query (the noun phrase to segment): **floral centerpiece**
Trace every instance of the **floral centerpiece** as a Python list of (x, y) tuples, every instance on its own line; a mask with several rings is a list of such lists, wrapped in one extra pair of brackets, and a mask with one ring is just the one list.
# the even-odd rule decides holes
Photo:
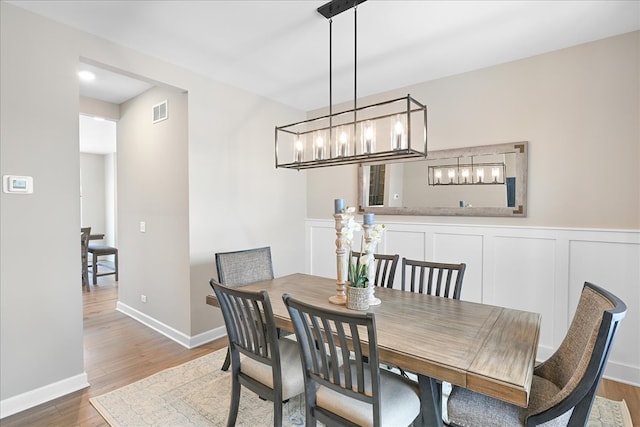
[[(355, 211), (355, 207), (347, 207), (341, 211), (345, 216), (346, 220), (340, 234), (340, 238), (348, 248), (347, 289), (347, 307), (362, 310), (366, 310), (371, 302), (373, 293), (369, 289), (370, 283), (372, 283), (374, 271), (373, 270), (375, 261), (373, 253), (378, 242), (381, 240), (382, 234), (385, 229), (385, 225), (373, 225), (373, 214), (365, 214), (364, 222), (363, 226), (355, 221), (353, 215)], [(353, 257), (353, 248), (354, 232), (364, 231), (361, 241), (361, 251), (359, 257)], [(376, 303), (380, 303), (378, 299)]]

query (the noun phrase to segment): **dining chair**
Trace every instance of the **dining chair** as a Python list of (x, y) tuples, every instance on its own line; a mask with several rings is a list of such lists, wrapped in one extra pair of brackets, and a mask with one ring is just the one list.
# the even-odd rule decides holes
[[(401, 289), (413, 292), (443, 297), (447, 298), (460, 299), (464, 275), (466, 268), (466, 263), (454, 264), (425, 261), (402, 258), (402, 278)], [(451, 383), (438, 381), (440, 388), (442, 408), (442, 412), (446, 414), (447, 400), (452, 388)], [(397, 368), (402, 376), (409, 377), (409, 375), (401, 368)]]
[[(274, 278), (270, 246), (235, 251), (215, 253), (215, 259), (219, 283), (231, 287), (238, 287), (264, 280), (270, 280)], [(228, 351), (221, 369), (224, 371), (228, 370), (231, 361), (229, 351)]]
[(273, 402), (274, 412), (274, 426), (281, 426), (283, 402), (304, 392), (304, 383), (301, 360), (297, 343), (290, 338), (278, 338), (270, 300), (266, 291), (251, 291), (225, 286), (211, 279), (210, 283), (220, 304), (228, 336), (231, 359), (232, 393), (227, 426), (234, 426), (237, 418), (242, 385), (262, 397)]
[(556, 352), (549, 358), (535, 367), (531, 388), (528, 408), (523, 408), (455, 386), (448, 400), (448, 425), (459, 426), (522, 426), (529, 427), (541, 425), (550, 426), (585, 426), (620, 322), (626, 316), (626, 305), (622, 300), (599, 286), (585, 281), (574, 317), (566, 335)]
[[(305, 414), (307, 426), (315, 426), (318, 421), (329, 426), (341, 425), (354, 426), (411, 425), (420, 415), (420, 399), (417, 385), (396, 374), (380, 369), (375, 322), (375, 315), (371, 313), (352, 313), (328, 310), (298, 301), (286, 294), (282, 296), (293, 324), (302, 359), (305, 387)], [(364, 355), (368, 355), (369, 363), (364, 360)]]
[(89, 240), (91, 231), (91, 227), (81, 227), (81, 254), (82, 282), (82, 286), (89, 290), (90, 290), (88, 275), (88, 254)]
[(466, 263), (455, 264), (441, 263), (408, 259), (403, 257), (402, 262), (402, 280), (401, 289), (413, 292), (456, 299), (460, 299), (462, 284), (466, 267)]
[[(399, 261), (399, 255), (397, 254), (392, 255), (382, 254), (374, 254), (375, 274), (374, 285), (377, 286), (389, 288), (393, 288), (393, 286), (397, 265)], [(360, 258), (362, 252), (351, 252), (351, 256), (354, 258)]]
[[(102, 276), (115, 275), (115, 280), (117, 283), (119, 279), (118, 260), (118, 248), (95, 242), (89, 242), (88, 251), (91, 255), (92, 269), (92, 281), (93, 285), (97, 285), (97, 278)], [(113, 256), (114, 262), (114, 270), (103, 271), (99, 271), (99, 257), (103, 256)]]

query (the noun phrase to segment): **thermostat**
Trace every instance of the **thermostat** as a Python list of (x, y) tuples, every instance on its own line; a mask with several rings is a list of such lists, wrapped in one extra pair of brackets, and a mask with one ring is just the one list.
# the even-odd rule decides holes
[(3, 178), (3, 191), (6, 193), (25, 194), (29, 194), (33, 193), (33, 178), (29, 176), (25, 176), (5, 175)]

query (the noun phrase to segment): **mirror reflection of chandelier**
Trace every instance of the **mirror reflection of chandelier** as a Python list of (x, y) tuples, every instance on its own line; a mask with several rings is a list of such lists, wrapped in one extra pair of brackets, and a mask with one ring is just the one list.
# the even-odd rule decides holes
[(459, 157), (456, 164), (436, 165), (428, 166), (428, 184), (433, 186), (442, 185), (487, 185), (504, 184), (506, 167), (504, 162), (488, 163), (474, 163), (471, 156), (471, 163), (460, 163)]
[[(306, 169), (339, 165), (365, 163), (376, 161), (390, 161), (427, 156), (427, 107), (409, 96), (360, 107), (357, 106), (357, 57), (357, 5), (367, 0), (334, 0), (316, 9), (319, 13), (329, 20), (329, 114), (311, 119), (275, 128), (275, 151), (276, 167), (295, 169)], [(332, 105), (332, 29), (332, 17), (353, 8), (354, 12), (354, 92), (353, 109), (334, 113)]]

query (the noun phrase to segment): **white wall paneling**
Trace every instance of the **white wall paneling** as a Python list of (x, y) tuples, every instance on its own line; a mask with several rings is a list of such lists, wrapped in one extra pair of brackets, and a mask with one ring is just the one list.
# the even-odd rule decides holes
[[(628, 311), (617, 336), (605, 374), (608, 378), (640, 386), (640, 231), (474, 225), (410, 223), (381, 221), (388, 226), (379, 248), (379, 253), (398, 253), (401, 257), (446, 262), (465, 262), (467, 266), (462, 293), (462, 299), (535, 312), (542, 314), (542, 325), (538, 353), (539, 361), (548, 358), (563, 340), (575, 310), (583, 283), (589, 281), (607, 289), (621, 298), (627, 305)], [(307, 219), (306, 223), (307, 249), (306, 272), (335, 278), (335, 229), (331, 220)], [(401, 272), (398, 268), (394, 287), (400, 288)]]

